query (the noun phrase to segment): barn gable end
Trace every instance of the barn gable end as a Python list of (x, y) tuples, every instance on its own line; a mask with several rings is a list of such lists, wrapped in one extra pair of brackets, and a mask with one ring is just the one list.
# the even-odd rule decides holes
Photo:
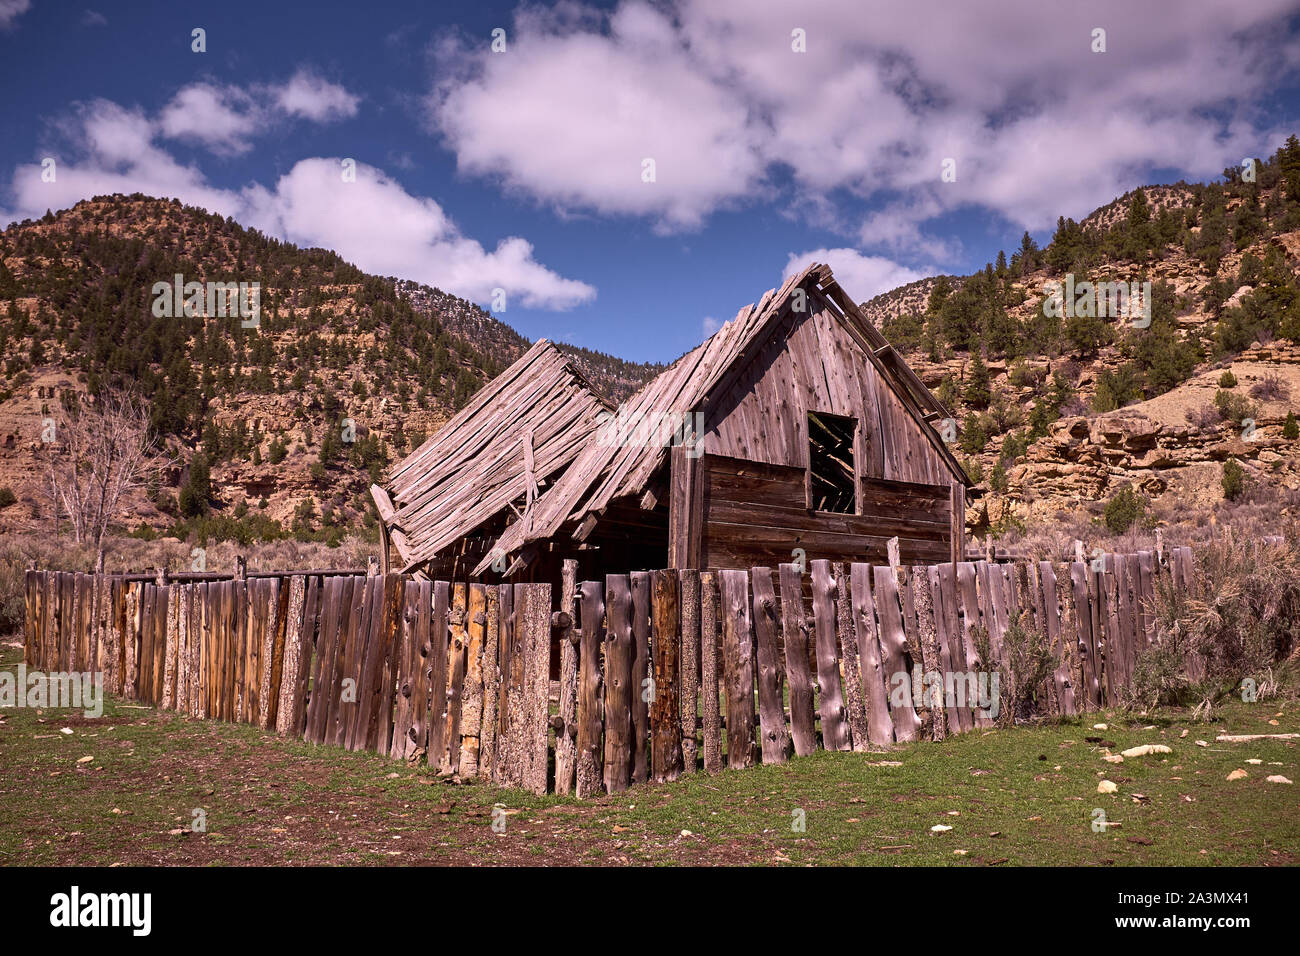
[[(630, 421), (684, 423), (697, 433), (670, 442), (610, 440), (610, 407), (583, 382), (576, 391), (567, 375), (538, 393), (546, 408), (565, 407), (577, 413), (579, 426), (560, 439), (548, 411), (529, 407), (519, 362), (487, 387), (457, 420), (455, 440), (439, 436), (394, 468), (390, 480), (397, 507), (385, 516), (385, 527), (407, 537), (402, 556), (413, 569), (435, 551), (457, 546), (476, 557), (475, 575), (504, 572), (507, 576), (570, 556), (579, 558), (581, 573), (667, 566), (722, 567), (821, 557), (843, 560), (883, 560), (884, 541), (899, 536), (904, 560), (941, 559), (957, 551), (967, 477), (934, 428), (949, 415), (864, 316), (824, 265), (814, 264), (792, 276), (646, 385), (616, 413)], [(540, 494), (520, 502), (520, 455), (502, 453), (541, 428), (549, 437), (549, 480), (540, 484)], [(481, 483), (490, 475), (491, 507), (475, 506), (456, 489), (468, 480)], [(453, 497), (470, 511), (454, 520), (445, 511)], [(437, 449), (456, 449), (455, 462), (440, 463)], [(420, 549), (409, 546), (413, 528), (423, 535)]]

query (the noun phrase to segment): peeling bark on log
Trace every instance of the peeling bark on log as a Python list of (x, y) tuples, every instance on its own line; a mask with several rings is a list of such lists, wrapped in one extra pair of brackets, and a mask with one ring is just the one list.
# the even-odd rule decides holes
[(463, 691), (466, 666), (466, 652), (467, 584), (457, 582), (452, 585), (452, 601), (449, 619), (450, 632), (448, 652), (446, 697), (448, 714), (445, 747), (441, 757), (440, 772), (454, 774), (459, 770), (461, 723), (463, 705)]
[(303, 698), (298, 692), (301, 672), (308, 664), (311, 650), (304, 620), (306, 591), (306, 584), (303, 576), (295, 575), (289, 581), (289, 600), (286, 621), (284, 657), (275, 729), (281, 735), (292, 734), (301, 724)]
[(175, 682), (179, 652), (179, 585), (166, 588), (168, 599), (165, 627), (165, 634), (162, 693), (160, 703), (161, 710), (176, 710)]
[(701, 697), (704, 771), (714, 773), (722, 770), (721, 733), (719, 702), (718, 646), (719, 642), (719, 589), (716, 572), (706, 571), (701, 573)]
[(500, 592), (498, 586), (489, 586), (485, 594), (485, 630), (482, 657), (482, 714), (480, 735), (479, 774), (494, 780), (496, 776), (499, 716), (498, 712), (501, 676), (500, 661)]
[(870, 745), (861, 671), (860, 655), (853, 623), (849, 585), (844, 565), (836, 562), (833, 567), (837, 632), (842, 656), (843, 682), (852, 749), (856, 751), (867, 751)]
[(562, 578), (560, 610), (569, 620), (557, 631), (560, 654), (560, 679), (559, 716), (562, 723), (556, 734), (555, 792), (562, 795), (573, 791), (577, 746), (575, 736), (567, 731), (570, 726), (576, 729), (577, 711), (579, 649), (572, 640), (575, 615), (576, 579), (577, 561), (565, 558), (562, 565)]
[(486, 586), (479, 584), (469, 584), (466, 659), (466, 669), (463, 686), (459, 772), (462, 777), (478, 776), (479, 768), (480, 735), (483, 707), (483, 651), (486, 627)]
[(680, 712), (683, 762), (683, 773), (690, 774), (696, 772), (698, 764), (698, 752), (697, 726), (699, 695), (700, 610), (700, 584), (698, 570), (681, 570), (680, 575), (682, 617), (681, 680), (682, 687)]
[[(944, 669), (941, 663), (935, 622), (933, 601), (927, 567), (914, 565), (911, 569), (912, 591), (918, 626), (917, 642), (921, 650), (922, 684), (924, 699), (923, 704), (927, 712), (926, 721), (932, 740), (943, 740), (946, 736), (945, 712), (942, 697), (942, 684)], [(940, 681), (937, 692), (933, 679), (937, 673)]]

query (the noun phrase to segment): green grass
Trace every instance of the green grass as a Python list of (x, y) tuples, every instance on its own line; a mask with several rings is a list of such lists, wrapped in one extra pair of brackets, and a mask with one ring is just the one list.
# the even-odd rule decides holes
[[(1294, 702), (1229, 703), (1207, 724), (1176, 711), (1135, 718), (1115, 713), (900, 746), (886, 753), (819, 754), (781, 764), (686, 778), (587, 801), (445, 782), (425, 767), (276, 737), (254, 727), (195, 720), (109, 699), (102, 719), (87, 721), (76, 713), (22, 709), (0, 711), (0, 859), (7, 864), (301, 864), (522, 863), (1005, 865), (1239, 865), (1300, 862), (1300, 797), (1295, 786), (1265, 783), (1269, 773), (1299, 780), (1297, 740), (1217, 744), (1216, 734), (1295, 732)], [(1174, 752), (1108, 764), (1087, 737), (1102, 737), (1117, 751), (1142, 743), (1165, 743)], [(13, 646), (2, 647), (0, 669), (13, 670), (20, 656)], [(207, 832), (185, 831), (197, 807), (206, 812)], [(1122, 826), (1094, 833), (1094, 808)], [(507, 810), (505, 833), (492, 832), (493, 807)], [(1103, 776), (1120, 785), (1116, 795), (1095, 792)], [(1238, 767), (1248, 772), (1246, 780), (1225, 780)], [(800, 810), (806, 829), (793, 829)]]

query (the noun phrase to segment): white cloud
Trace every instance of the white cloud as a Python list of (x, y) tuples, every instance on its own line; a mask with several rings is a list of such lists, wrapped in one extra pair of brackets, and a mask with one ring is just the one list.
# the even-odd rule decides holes
[(276, 102), (281, 109), (290, 115), (304, 117), (315, 122), (324, 122), (356, 116), (358, 110), (359, 98), (340, 86), (329, 82), (311, 73), (300, 70), (283, 86), (273, 90)]
[[(1192, 178), (1213, 176), (1243, 156), (1272, 152), (1280, 131), (1260, 124), (1258, 103), (1300, 67), (1300, 43), (1282, 28), (1295, 0), (1184, 0), (1175, 16), (1157, 5), (1110, 0), (1075, 6), (1016, 0), (991, 5), (923, 0), (874, 6), (866, 16), (857, 0), (819, 0), (794, 6), (750, 0), (670, 0), (670, 6), (626, 0), (611, 13), (570, 3), (548, 14), (528, 7), (516, 18), (506, 54), (492, 54), (485, 39), (455, 49), (453, 74), (431, 96), (432, 122), (455, 153), (461, 170), (494, 178), (562, 209), (644, 216), (666, 229), (695, 227), (715, 209), (769, 193), (776, 171), (793, 181), (793, 203), (815, 205), (842, 190), (888, 212), (898, 223), (867, 222), (860, 238), (873, 245), (933, 255), (942, 251), (921, 230), (926, 221), (961, 207), (982, 208), (1027, 228), (1049, 227), (1060, 214), (1081, 217), (1156, 169), (1173, 168)], [(641, 156), (657, 158), (657, 183), (643, 186), (636, 174)], [(941, 162), (949, 156), (957, 161), (957, 182), (940, 183)], [(1091, 53), (1091, 30), (1106, 27), (1108, 52)], [(791, 50), (791, 30), (805, 30), (807, 53)]]
[(880, 256), (864, 255), (852, 248), (823, 248), (804, 252), (790, 254), (782, 277), (786, 278), (815, 262), (826, 263), (831, 269), (837, 282), (854, 301), (863, 302), (881, 293), (924, 277), (932, 273), (916, 271)]
[[(459, 49), (463, 77), (444, 86), (431, 102), (434, 120), (455, 150), (461, 170), (500, 178), (504, 183), (563, 207), (651, 216), (673, 227), (694, 227), (711, 211), (752, 191), (763, 173), (755, 133), (748, 124), (745, 104), (707, 76), (681, 41), (671, 21), (648, 4), (626, 4), (608, 18), (609, 35), (588, 32), (569, 20), (566, 11), (545, 13), (530, 7), (520, 14), (507, 53), (475, 55)], [(654, 182), (644, 182), (644, 161), (654, 161)]]
[(30, 0), (0, 0), (0, 30), (8, 29), (12, 27), (17, 18), (30, 9), (31, 4)]
[(162, 110), (159, 117), (160, 131), (165, 137), (199, 144), (218, 154), (243, 154), (252, 148), (254, 138), (267, 132), (288, 118), (300, 118), (321, 124), (354, 117), (358, 111), (359, 98), (343, 88), (304, 70), (299, 70), (287, 82), (280, 84), (261, 84), (248, 87), (197, 82), (182, 88)]
[(196, 142), (218, 153), (243, 153), (252, 148), (252, 139), (262, 124), (250, 96), (236, 87), (220, 87), (204, 83), (196, 83), (181, 89), (163, 109), (159, 117), (160, 132), (167, 138)]
[(707, 316), (702, 319), (701, 326), (701, 330), (703, 335), (706, 339), (710, 337), (722, 328), (724, 321), (711, 316)]
[(103, 26), (108, 24), (108, 18), (98, 11), (88, 9), (83, 12), (81, 20), (82, 25), (86, 27)]
[(522, 237), (506, 237), (490, 251), (462, 232), (434, 199), (414, 196), (380, 170), (359, 163), (355, 182), (343, 182), (340, 160), (320, 157), (301, 160), (271, 187), (256, 183), (238, 191), (214, 187), (196, 166), (180, 164), (155, 141), (164, 134), (164, 122), (104, 99), (81, 106), (60, 125), (74, 155), (58, 155), (55, 182), (43, 182), (40, 162), (16, 166), (10, 185), (15, 207), (0, 216), (0, 223), (42, 216), (47, 209), (59, 210), (94, 195), (137, 192), (182, 200), (302, 245), (328, 247), (368, 272), (418, 280), (475, 301), (489, 302), (496, 287), (506, 290), (508, 305), (563, 310), (596, 298), (592, 285), (562, 276), (536, 261), (532, 244)]
[(496, 287), (505, 289), (507, 309), (516, 301), (528, 308), (567, 308), (595, 298), (595, 289), (585, 283), (563, 277), (535, 261), (531, 244), (521, 237), (505, 238), (490, 253), (478, 242), (462, 235), (435, 200), (412, 196), (380, 170), (358, 163), (356, 182), (342, 183), (339, 160), (316, 158), (301, 161), (277, 182), (273, 193), (260, 195), (252, 217), (297, 244), (328, 247), (370, 272), (417, 279), (480, 302), (489, 302)]

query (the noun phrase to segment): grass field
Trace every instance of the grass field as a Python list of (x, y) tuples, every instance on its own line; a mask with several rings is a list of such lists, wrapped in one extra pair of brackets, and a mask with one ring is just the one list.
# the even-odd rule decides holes
[[(1118, 713), (901, 746), (887, 753), (819, 754), (782, 765), (688, 776), (671, 785), (637, 787), (620, 795), (582, 802), (443, 780), (425, 768), (280, 738), (248, 726), (199, 721), (110, 698), (101, 718), (87, 719), (79, 711), (0, 710), (0, 861), (9, 865), (490, 864), (1047, 865), (1279, 865), (1300, 863), (1300, 793), (1298, 786), (1265, 782), (1272, 773), (1300, 781), (1300, 740), (1217, 743), (1219, 733), (1279, 733), (1300, 730), (1294, 702), (1229, 703), (1207, 724), (1176, 711), (1135, 719)], [(1173, 753), (1106, 763), (1101, 755), (1145, 743), (1164, 743)], [(13, 670), (21, 656), (19, 647), (0, 646), (0, 669)], [(1095, 809), (1118, 825), (1094, 831)], [(195, 809), (204, 811), (206, 832), (191, 830)], [(1103, 777), (1119, 786), (1114, 795), (1096, 792)], [(497, 806), (506, 826), (500, 834), (490, 826)], [(1227, 781), (1240, 768), (1246, 778)]]

